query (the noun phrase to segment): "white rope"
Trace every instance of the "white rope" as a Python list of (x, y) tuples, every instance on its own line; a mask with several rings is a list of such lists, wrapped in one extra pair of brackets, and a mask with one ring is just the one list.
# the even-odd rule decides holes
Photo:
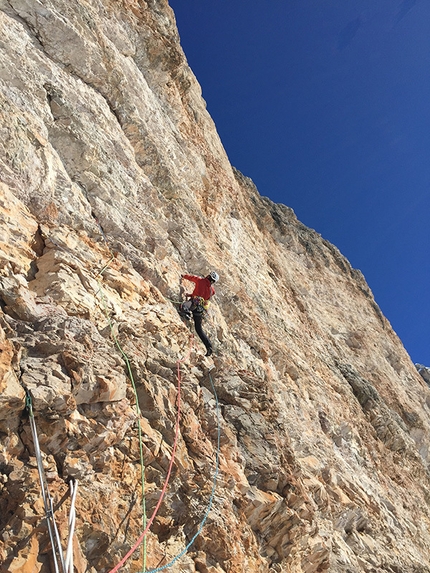
[(29, 414), (30, 426), (32, 434), (36, 459), (40, 481), (42, 495), (45, 511), (45, 515), (51, 544), (55, 573), (60, 573), (59, 562), (60, 560), (62, 573), (74, 573), (73, 556), (73, 538), (76, 521), (76, 515), (75, 504), (78, 484), (77, 480), (69, 482), (70, 487), (71, 503), (68, 522), (69, 527), (69, 531), (67, 543), (66, 558), (64, 558), (59, 532), (54, 516), (54, 510), (53, 499), (50, 495), (43, 465), (43, 461), (32, 406), (31, 395), (27, 391), (27, 407)]
[(55, 573), (59, 573), (58, 556), (60, 557), (63, 572), (65, 572), (64, 564), (64, 560), (60, 543), (58, 529), (55, 522), (53, 507), (53, 500), (49, 493), (47, 482), (43, 466), (43, 462), (33, 412), (30, 398), (28, 403), (30, 424), (33, 440), (35, 452), (41, 487), (43, 501), (44, 503), (45, 513), (52, 550), (55, 572)]
[(75, 502), (77, 493), (78, 482), (76, 479), (74, 483), (71, 480), (70, 484), (71, 504), (70, 508), (69, 517), (69, 532), (65, 563), (65, 573), (74, 573), (73, 562), (73, 538), (76, 520)]

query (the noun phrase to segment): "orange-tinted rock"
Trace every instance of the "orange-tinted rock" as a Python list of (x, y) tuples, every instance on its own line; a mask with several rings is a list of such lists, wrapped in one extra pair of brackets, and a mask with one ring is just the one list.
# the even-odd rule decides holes
[[(291, 573), (385, 571), (412, 573), (429, 570), (430, 538), (429, 483), (430, 391), (377, 305), (362, 275), (329, 243), (297, 220), (292, 210), (260, 196), (250, 180), (231, 167), (180, 46), (173, 14), (166, 2), (30, 0), (0, 3), (1, 48), (0, 53), (0, 218), (0, 558), (6, 571), (35, 572), (48, 570), (50, 553), (32, 437), (25, 408), (25, 387), (31, 395), (48, 485), (54, 499), (61, 540), (66, 546), (69, 479), (80, 480), (76, 505), (75, 569), (80, 573), (108, 573), (128, 551), (144, 528), (140, 452), (145, 465), (146, 519), (150, 518), (160, 498), (174, 448), (177, 454), (164, 498), (147, 539), (147, 569), (173, 563), (169, 570), (212, 573), (287, 571)], [(205, 326), (216, 354), (207, 360), (198, 337), (190, 344), (190, 329), (177, 315), (177, 303), (185, 293), (179, 276), (186, 271), (203, 274), (215, 268), (221, 278)], [(142, 548), (120, 570), (142, 571)], [(177, 427), (177, 362), (181, 368), (181, 418)], [(221, 425), (219, 470), (216, 474), (217, 424)], [(193, 545), (175, 561), (194, 537)], [(218, 394), (218, 412), (212, 382)]]

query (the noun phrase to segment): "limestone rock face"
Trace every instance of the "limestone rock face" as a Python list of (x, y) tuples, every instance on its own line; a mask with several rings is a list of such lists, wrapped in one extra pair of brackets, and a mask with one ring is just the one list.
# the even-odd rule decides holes
[[(66, 544), (70, 480), (78, 480), (74, 572), (105, 573), (112, 571), (135, 544), (158, 505), (146, 541), (119, 568), (126, 573), (165, 567), (176, 572), (419, 573), (430, 571), (430, 514), (429, 499), (430, 390), (378, 307), (364, 279), (332, 245), (297, 220), (292, 210), (260, 196), (251, 181), (231, 167), (181, 49), (173, 12), (164, 0), (0, 0), (0, 560), (2, 572), (36, 573), (54, 571), (26, 398), (31, 399), (48, 486), (63, 548)], [(203, 345), (179, 317), (176, 302), (184, 295), (181, 273), (204, 274), (213, 269), (221, 276), (205, 327), (215, 347), (214, 357), (205, 358)], [(144, 463), (145, 510), (142, 504), (141, 451)], [(159, 501), (170, 470), (163, 500)]]

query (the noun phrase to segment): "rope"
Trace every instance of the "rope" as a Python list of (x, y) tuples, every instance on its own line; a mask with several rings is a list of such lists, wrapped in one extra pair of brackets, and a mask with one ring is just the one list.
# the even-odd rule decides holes
[[(217, 420), (217, 445), (215, 469), (211, 493), (206, 511), (196, 532), (184, 549), (168, 563), (160, 567), (147, 571), (146, 566), (147, 553), (146, 548), (146, 536), (157, 514), (165, 495), (173, 466), (178, 442), (181, 407), (181, 374), (180, 365), (189, 358), (192, 350), (194, 335), (190, 335), (190, 346), (188, 354), (183, 358), (177, 360), (177, 413), (175, 429), (175, 434), (171, 458), (163, 487), (157, 504), (149, 520), (146, 515), (145, 488), (145, 468), (143, 458), (142, 430), (140, 420), (141, 413), (139, 405), (137, 390), (129, 358), (122, 348), (115, 334), (112, 322), (110, 318), (106, 302), (100, 282), (98, 281), (101, 296), (113, 340), (124, 360), (133, 389), (135, 395), (141, 468), (143, 531), (133, 546), (121, 560), (109, 573), (116, 573), (143, 542), (143, 568), (142, 573), (157, 573), (166, 569), (174, 564), (187, 552), (201, 532), (206, 522), (213, 504), (219, 471), (220, 439), (220, 423), (219, 402), (213, 381), (210, 372), (208, 374), (216, 402)], [(69, 536), (65, 561), (62, 551), (57, 527), (53, 515), (53, 503), (47, 491), (47, 483), (43, 472), (43, 468), (31, 404), (31, 398), (29, 398), (29, 405), (30, 419), (38, 464), (47, 521), (54, 559), (55, 573), (59, 573), (56, 553), (59, 553), (64, 573), (73, 573), (73, 534), (76, 520), (75, 505), (77, 486), (70, 483), (70, 487), (72, 499), (69, 520)], [(109, 266), (115, 257), (113, 256), (97, 274), (96, 278), (100, 276)], [(99, 225), (106, 244), (108, 244), (102, 228)], [(174, 305), (182, 302), (169, 299)], [(52, 516), (53, 523), (48, 519)]]
[[(124, 351), (116, 335), (115, 334), (113, 326), (108, 310), (105, 297), (99, 280), (99, 290), (109, 325), (112, 337), (126, 365), (129, 378), (131, 382), (135, 398), (136, 409), (138, 430), (139, 452), (140, 457), (141, 475), (142, 503), (142, 525), (145, 530), (147, 523), (145, 492), (145, 471), (141, 422), (140, 420), (141, 414), (137, 390), (131, 366), (130, 361), (127, 355)], [(147, 549), (145, 538), (143, 546), (143, 571), (147, 570), (146, 569)], [(103, 273), (114, 258), (113, 256), (96, 276), (97, 277)]]
[[(111, 334), (115, 344), (121, 354), (123, 359), (126, 364), (127, 370), (132, 386), (135, 398), (138, 429), (138, 435), (140, 456), (141, 474), (142, 502), (142, 520), (144, 529), (146, 529), (147, 523), (145, 492), (145, 469), (143, 455), (143, 446), (141, 422), (140, 421), (141, 414), (136, 386), (129, 358), (121, 346), (115, 334), (112, 322), (110, 318), (104, 294), (99, 278), (115, 258), (115, 254), (111, 254), (111, 258), (107, 262), (95, 276), (99, 285), (99, 290), (110, 328)], [(64, 573), (73, 573), (73, 545), (70, 535), (65, 562), (61, 550), (57, 550), (60, 555)], [(74, 502), (76, 494), (77, 484), (74, 490), (71, 484), (72, 506), (69, 521), (69, 527), (73, 533), (75, 522)], [(147, 557), (146, 542), (145, 538), (143, 546), (143, 571), (146, 571), (146, 561)], [(61, 544), (59, 540), (58, 531), (54, 520), (53, 527), (58, 547), (61, 549)], [(110, 251), (106, 236), (98, 220), (94, 217), (101, 231), (103, 238), (108, 249)], [(54, 547), (53, 541), (54, 537), (51, 531), (51, 526), (48, 519), (48, 526), (51, 539), (51, 543)], [(51, 237), (48, 238), (59, 248), (65, 251), (66, 249), (60, 245)], [(55, 573), (59, 573), (56, 557), (54, 552), (54, 559)], [(44, 498), (45, 510), (47, 506), (45, 501), (46, 495), (42, 486), (42, 494)]]
[(132, 547), (115, 567), (108, 572), (110, 573), (116, 573), (140, 545), (145, 538), (157, 514), (163, 500), (170, 477), (176, 452), (179, 434), (179, 426), (181, 407), (181, 403), (180, 399), (181, 395), (181, 379), (180, 364), (187, 360), (191, 353), (194, 339), (193, 334), (190, 337), (190, 347), (188, 353), (184, 358), (177, 361), (177, 379), (178, 383), (177, 388), (177, 413), (175, 430), (175, 434), (171, 457), (168, 469), (163, 487), (161, 491), (160, 497), (154, 510), (144, 529)]
[(165, 297), (167, 301), (174, 303), (172, 304), (176, 304), (181, 305), (184, 301), (181, 300), (177, 301), (179, 300), (174, 300), (167, 297)]
[(211, 493), (206, 511), (196, 532), (184, 549), (179, 553), (169, 562), (163, 566), (148, 570), (146, 573), (157, 573), (170, 567), (180, 559), (184, 555), (185, 555), (193, 544), (195, 540), (200, 534), (206, 522), (213, 504), (219, 471), (220, 441), (221, 430), (220, 427), (220, 411), (218, 398), (210, 372), (208, 373), (212, 389), (215, 397), (217, 417), (217, 445), (215, 469)]
[(70, 486), (71, 504), (69, 515), (69, 534), (65, 562), (65, 573), (74, 573), (73, 558), (73, 538), (76, 520), (75, 502), (77, 493), (78, 482), (76, 479), (74, 483), (71, 481), (69, 485)]
[(60, 560), (62, 570), (65, 571), (65, 564), (58, 529), (54, 517), (53, 500), (49, 493), (48, 486), (44, 469), (34, 416), (31, 396), (28, 390), (26, 390), (26, 405), (29, 415), (30, 426), (32, 434), (41, 488), (42, 495), (45, 511), (45, 516), (47, 523), (48, 531), (51, 543), (55, 573), (59, 573), (59, 569), (58, 560)]
[(111, 262), (115, 259), (115, 257), (113, 254), (109, 260), (95, 276), (95, 278), (97, 278), (109, 267)]

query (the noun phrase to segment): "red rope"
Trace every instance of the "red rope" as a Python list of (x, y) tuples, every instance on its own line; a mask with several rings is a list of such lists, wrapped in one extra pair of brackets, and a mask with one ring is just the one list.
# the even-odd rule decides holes
[(190, 335), (190, 347), (186, 356), (182, 359), (178, 359), (177, 364), (177, 412), (174, 441), (172, 450), (172, 454), (167, 473), (164, 485), (161, 491), (160, 497), (154, 510), (144, 530), (138, 538), (133, 546), (115, 567), (108, 572), (110, 573), (116, 573), (140, 545), (147, 534), (157, 514), (163, 500), (167, 488), (173, 465), (178, 442), (179, 432), (180, 411), (181, 405), (180, 395), (181, 389), (181, 376), (180, 365), (188, 359), (191, 354), (193, 343), (194, 335)]

